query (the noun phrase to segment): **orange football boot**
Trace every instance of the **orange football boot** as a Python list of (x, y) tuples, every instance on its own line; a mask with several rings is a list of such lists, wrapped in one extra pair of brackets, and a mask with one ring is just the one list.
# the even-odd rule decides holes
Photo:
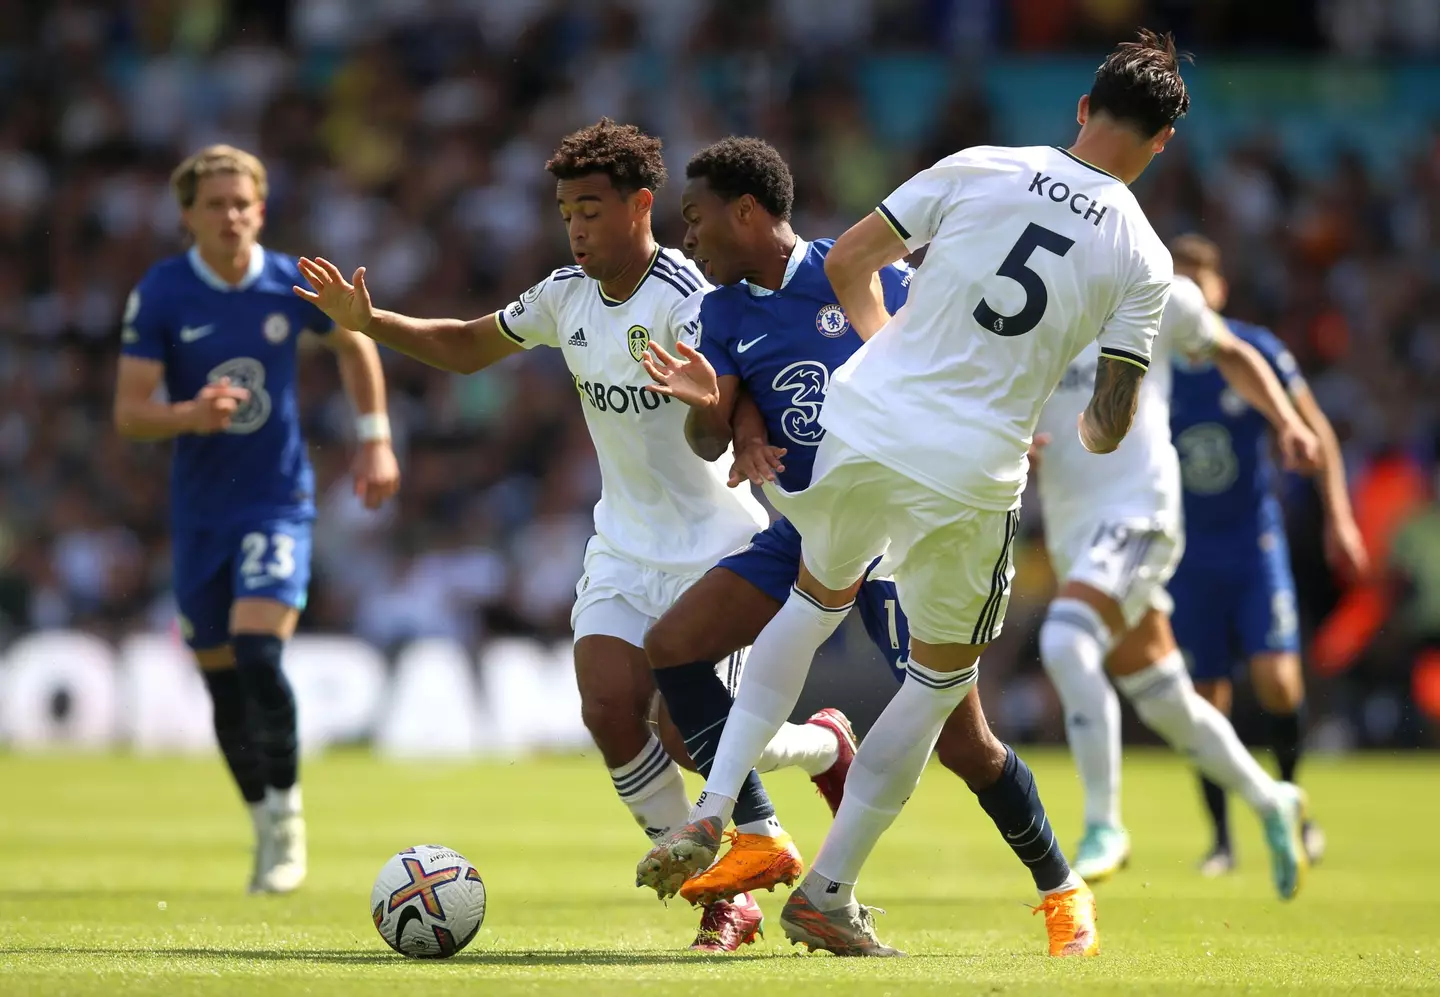
[(684, 882), (679, 891), (682, 898), (693, 904), (709, 905), (719, 900), (728, 900), (744, 893), (761, 890), (772, 890), (779, 884), (792, 885), (804, 871), (802, 858), (790, 835), (785, 833), (772, 837), (727, 831), (725, 835), (731, 846), (715, 863)]
[(1078, 888), (1046, 896), (1040, 905), (1031, 909), (1034, 913), (1044, 912), (1049, 944), (1049, 953), (1051, 957), (1091, 956), (1099, 954), (1099, 944), (1095, 896), (1088, 886), (1083, 885)]

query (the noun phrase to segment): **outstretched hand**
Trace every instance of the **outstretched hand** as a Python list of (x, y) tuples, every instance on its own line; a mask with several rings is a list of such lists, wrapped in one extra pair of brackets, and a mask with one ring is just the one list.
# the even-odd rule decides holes
[(718, 376), (708, 360), (697, 350), (683, 342), (677, 343), (676, 349), (680, 356), (673, 356), (657, 343), (652, 341), (642, 363), (646, 371), (655, 383), (646, 386), (644, 390), (668, 396), (696, 408), (706, 408), (718, 404), (720, 398)]
[(369, 324), (373, 315), (373, 308), (365, 277), (365, 267), (360, 267), (353, 273), (353, 284), (347, 281), (333, 264), (322, 258), (302, 258), (298, 261), (300, 270), (313, 290), (292, 286), (294, 293), (317, 307), (340, 327), (363, 332)]

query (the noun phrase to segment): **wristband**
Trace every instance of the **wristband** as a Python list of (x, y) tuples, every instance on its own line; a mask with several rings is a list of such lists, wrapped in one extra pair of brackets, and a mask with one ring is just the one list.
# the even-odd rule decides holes
[(356, 435), (358, 440), (365, 443), (387, 441), (391, 439), (391, 430), (388, 415), (384, 413), (368, 413), (360, 415), (356, 418), (355, 427)]

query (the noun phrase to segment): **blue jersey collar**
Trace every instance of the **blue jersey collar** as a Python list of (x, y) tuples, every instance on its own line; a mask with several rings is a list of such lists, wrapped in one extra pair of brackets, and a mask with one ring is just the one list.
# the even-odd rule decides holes
[[(807, 241), (797, 236), (796, 243), (788, 260), (781, 286), (782, 291), (789, 284), (806, 256), (809, 246)], [(777, 292), (751, 284), (747, 281), (742, 281), (749, 293), (755, 297), (770, 296)]]
[(192, 246), (187, 253), (187, 258), (195, 274), (206, 284), (218, 291), (246, 290), (256, 282), (263, 272), (265, 261), (265, 251), (258, 243), (252, 246), (250, 263), (247, 272), (238, 284), (231, 285), (218, 275), (202, 258), (197, 247)]

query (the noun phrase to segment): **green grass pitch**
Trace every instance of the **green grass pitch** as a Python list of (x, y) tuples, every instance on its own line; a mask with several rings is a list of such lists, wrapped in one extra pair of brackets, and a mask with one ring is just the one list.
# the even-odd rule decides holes
[[(781, 893), (761, 897), (771, 919), (769, 937), (736, 956), (704, 957), (685, 952), (698, 918), (681, 903), (664, 906), (631, 884), (644, 844), (594, 757), (479, 765), (381, 763), (357, 752), (333, 755), (305, 766), (312, 877), (292, 898), (247, 897), (248, 824), (218, 761), (0, 756), (0, 995), (314, 994), (319, 995), (713, 995), (729, 991), (752, 995), (998, 995), (1440, 993), (1440, 840), (1440, 758), (1384, 755), (1308, 765), (1305, 775), (1315, 809), (1330, 835), (1330, 854), (1293, 904), (1275, 900), (1257, 822), (1240, 806), (1235, 816), (1242, 870), (1223, 881), (1203, 881), (1192, 870), (1205, 841), (1194, 782), (1180, 759), (1136, 751), (1127, 755), (1125, 798), (1136, 854), (1129, 870), (1098, 889), (1103, 954), (1092, 960), (1049, 960), (1028, 879), (961, 784), (935, 765), (869, 864), (859, 895), (889, 912), (878, 919), (883, 937), (913, 954), (906, 960), (854, 961), (798, 954), (778, 928)], [(487, 922), (468, 950), (445, 963), (407, 961), (386, 949), (367, 917), (368, 890), (383, 860), (402, 847), (430, 841), (456, 847), (480, 867), (490, 892)], [(809, 857), (817, 847), (829, 816), (802, 776), (790, 771), (768, 778), (782, 816)], [(1079, 823), (1078, 790), (1066, 755), (1028, 752), (1063, 839), (1072, 845)]]

